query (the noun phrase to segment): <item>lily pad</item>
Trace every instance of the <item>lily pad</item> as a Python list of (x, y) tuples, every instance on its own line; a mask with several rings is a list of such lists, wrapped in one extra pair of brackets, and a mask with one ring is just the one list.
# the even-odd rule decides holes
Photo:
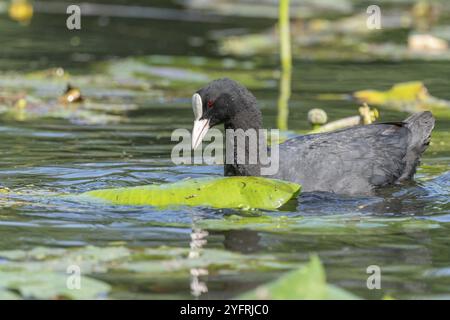
[(450, 101), (439, 99), (429, 94), (428, 90), (422, 82), (418, 81), (413, 81), (411, 82), (399, 83), (392, 86), (392, 88), (386, 91), (368, 90), (363, 90), (354, 92), (353, 96), (359, 101), (400, 111), (417, 112), (425, 110), (431, 110), (435, 113), (440, 111), (441, 114), (444, 110), (448, 115), (450, 112)]
[[(79, 288), (69, 288), (67, 285), (67, 274), (42, 271), (38, 273), (34, 272), (19, 270), (21, 271), (0, 271), (0, 287), (2, 287), (19, 292), (21, 296), (25, 298), (50, 299), (64, 298), (75, 299), (90, 299), (99, 298), (110, 290), (109, 285), (100, 281), (86, 277), (81, 278)], [(9, 295), (4, 297), (10, 299), (18, 297), (16, 297), (6, 291)]]
[(227, 216), (222, 219), (203, 219), (197, 223), (203, 229), (209, 231), (244, 230), (250, 230), (262, 232), (269, 232), (273, 234), (285, 234), (286, 232), (310, 236), (325, 235), (343, 236), (356, 233), (369, 237), (375, 235), (388, 235), (396, 233), (399, 229), (406, 230), (428, 230), (440, 227), (435, 222), (422, 219), (417, 219), (413, 217), (391, 217), (387, 218), (377, 217), (369, 217), (362, 215), (345, 214), (326, 216), (312, 216), (308, 217), (302, 216), (277, 216), (265, 215), (250, 217), (231, 215)]
[(84, 199), (98, 199), (110, 204), (125, 205), (146, 205), (162, 207), (182, 205), (189, 206), (205, 206), (217, 208), (239, 208), (248, 209), (252, 208), (263, 209), (277, 209), (300, 193), (301, 186), (294, 183), (278, 180), (259, 177), (223, 177), (221, 178), (201, 178), (185, 180), (173, 183), (132, 187), (96, 190), (84, 193), (78, 196)]
[(0, 300), (19, 300), (17, 299), (21, 298), (12, 292), (7, 290), (4, 290), (0, 289)]
[(358, 297), (342, 289), (333, 286), (326, 283), (325, 271), (321, 262), (317, 256), (312, 256), (310, 262), (305, 266), (297, 270), (290, 272), (278, 279), (265, 285), (260, 286), (253, 290), (238, 297), (241, 299), (261, 300), (260, 299), (268, 300), (285, 299), (332, 299), (343, 300), (358, 299)]
[[(89, 246), (77, 248), (63, 248), (37, 247), (27, 251), (23, 250), (12, 250), (0, 251), (1, 262), (0, 267), (0, 299), (20, 299), (24, 298), (45, 299), (74, 299), (115, 298), (116, 285), (124, 279), (138, 279), (142, 282), (151, 281), (164, 278), (173, 280), (188, 281), (191, 275), (192, 270), (202, 269), (206, 273), (218, 276), (236, 274), (272, 271), (280, 271), (291, 270), (296, 267), (298, 263), (282, 260), (272, 254), (245, 254), (219, 249), (162, 246), (153, 248), (128, 248), (120, 246), (93, 247)], [(81, 279), (79, 289), (67, 287), (72, 274), (68, 273), (68, 266), (79, 266)], [(197, 238), (195, 243), (200, 244)]]

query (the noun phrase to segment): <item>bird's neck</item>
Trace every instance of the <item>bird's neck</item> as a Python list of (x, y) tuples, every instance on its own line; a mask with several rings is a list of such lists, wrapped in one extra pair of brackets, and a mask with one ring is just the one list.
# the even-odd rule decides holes
[(267, 151), (266, 139), (262, 130), (262, 119), (260, 111), (256, 107), (247, 109), (237, 114), (225, 123), (226, 144), (225, 145), (225, 157), (224, 176), (261, 176), (260, 153), (260, 149), (264, 147)]

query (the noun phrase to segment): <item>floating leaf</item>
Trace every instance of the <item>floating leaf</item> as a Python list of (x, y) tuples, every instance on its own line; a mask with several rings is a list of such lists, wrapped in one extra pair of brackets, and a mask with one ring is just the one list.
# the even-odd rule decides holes
[(16, 300), (20, 299), (20, 297), (12, 292), (7, 290), (4, 290), (0, 289), (0, 300)]
[[(103, 273), (116, 264), (125, 262), (131, 254), (129, 250), (123, 247), (107, 247), (103, 248), (89, 246), (82, 248), (75, 248), (71, 249), (38, 247), (28, 251), (16, 250), (0, 251), (0, 258), (5, 259), (0, 266), (0, 299), (26, 298), (41, 299), (88, 299), (103, 298), (110, 290), (110, 286), (106, 283), (86, 276), (92, 273)], [(67, 285), (70, 276), (75, 275), (67, 272), (69, 266), (78, 266), (80, 273), (80, 288), (71, 288)], [(14, 296), (16, 292), (20, 295)]]
[[(117, 269), (135, 272), (149, 276), (173, 276), (183, 274), (188, 274), (191, 269), (196, 268), (203, 268), (215, 273), (228, 273), (232, 270), (244, 272), (271, 270), (288, 270), (293, 268), (293, 263), (286, 261), (281, 261), (274, 256), (269, 254), (242, 254), (219, 249), (209, 249), (203, 248), (191, 250), (180, 248), (167, 247), (163, 246), (158, 248), (150, 248), (141, 253), (138, 259), (135, 255), (132, 260), (116, 266)], [(190, 256), (194, 252), (198, 252), (198, 255)]]
[[(0, 287), (19, 292), (23, 298), (46, 299), (56, 299), (60, 298), (77, 299), (90, 299), (99, 298), (110, 290), (109, 285), (100, 281), (83, 276), (81, 276), (80, 284), (80, 288), (69, 288), (67, 284), (68, 274), (52, 272), (41, 271), (37, 273), (32, 271), (13, 270), (15, 271), (0, 271)], [(10, 294), (9, 298), (14, 298)]]
[(81, 194), (79, 197), (86, 199), (92, 198), (99, 199), (111, 204), (126, 205), (148, 205), (162, 207), (174, 205), (199, 206), (205, 206), (219, 208), (244, 208), (275, 209), (280, 207), (299, 193), (301, 188), (298, 184), (279, 180), (256, 177), (224, 177), (220, 178), (202, 178), (185, 180), (173, 183), (133, 187), (97, 190), (92, 191)]
[(91, 246), (87, 246), (79, 249), (67, 250), (60, 248), (56, 248), (36, 247), (28, 251), (18, 250), (0, 251), (0, 257), (10, 260), (10, 263), (25, 261), (27, 262), (27, 270), (39, 271), (44, 262), (50, 262), (51, 268), (56, 271), (65, 271), (68, 265), (76, 265), (80, 267), (84, 273), (93, 272), (103, 272), (108, 269), (109, 264), (127, 260), (131, 253), (129, 250), (123, 247), (106, 247), (102, 248)]
[(354, 213), (348, 214), (325, 216), (298, 216), (294, 217), (275, 215), (277, 216), (264, 215), (253, 217), (248, 217), (237, 215), (232, 215), (226, 216), (222, 219), (204, 219), (198, 222), (199, 227), (208, 231), (248, 230), (284, 234), (287, 232), (303, 235), (318, 235), (323, 236), (327, 235), (344, 236), (358, 232), (358, 234), (366, 236), (395, 234), (399, 229), (418, 230), (425, 230), (439, 228), (439, 225), (432, 221), (410, 217), (391, 217), (387, 218), (377, 217), (369, 217)]
[[(61, 298), (76, 299), (109, 298), (110, 285), (90, 277), (92, 273), (106, 281), (112, 281), (111, 285), (115, 285), (115, 274), (120, 274), (121, 279), (134, 279), (138, 278), (142, 281), (151, 281), (162, 278), (179, 279), (189, 279), (192, 269), (203, 269), (215, 274), (225, 274), (246, 272), (284, 270), (290, 270), (297, 265), (289, 261), (280, 260), (276, 256), (269, 254), (242, 254), (221, 249), (195, 248), (183, 248), (163, 246), (155, 248), (127, 248), (119, 246), (103, 247), (95, 247), (90, 246), (78, 248), (63, 248), (37, 247), (31, 250), (14, 250), (0, 251), (1, 262), (0, 267), (0, 299), (28, 298), (49, 299)], [(79, 266), (82, 275), (80, 289), (71, 289), (67, 287), (68, 276), (67, 268), (73, 265)]]
[(326, 282), (324, 269), (318, 257), (314, 255), (307, 265), (297, 270), (290, 272), (278, 279), (269, 283), (258, 287), (254, 290), (239, 296), (240, 299), (256, 299), (260, 300), (285, 299), (336, 299), (341, 300), (358, 299), (358, 297), (344, 290), (327, 284)]
[[(38, 247), (27, 251), (19, 250), (0, 251), (0, 258), (8, 259), (0, 265), (0, 272), (13, 272), (20, 270), (35, 273), (48, 272), (65, 273), (69, 265), (78, 265), (85, 276), (93, 273), (102, 274), (113, 271), (142, 272), (149, 274), (169, 274), (182, 271), (188, 273), (190, 269), (199, 267), (211, 269), (230, 270), (282, 270), (291, 269), (295, 266), (290, 262), (277, 259), (274, 255), (266, 254), (242, 254), (220, 249), (197, 248), (195, 249), (164, 246), (154, 248), (136, 249), (131, 249), (124, 247), (99, 247), (87, 246), (89, 247), (67, 249), (59, 248)], [(194, 258), (189, 254), (195, 251), (199, 254)]]
[(408, 82), (395, 84), (392, 88), (386, 91), (368, 90), (364, 90), (358, 91), (353, 94), (358, 101), (376, 105), (382, 106), (396, 110), (403, 111), (416, 112), (426, 110), (431, 110), (442, 109), (450, 111), (450, 101), (448, 101), (436, 98), (430, 95), (427, 89), (423, 83), (419, 81)]

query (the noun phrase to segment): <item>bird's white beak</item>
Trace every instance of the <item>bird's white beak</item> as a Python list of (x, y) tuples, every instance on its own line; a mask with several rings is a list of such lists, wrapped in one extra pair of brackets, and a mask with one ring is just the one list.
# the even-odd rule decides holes
[(200, 120), (202, 116), (203, 110), (201, 96), (196, 92), (192, 97), (192, 106), (194, 114), (195, 119), (192, 134), (192, 149), (196, 149), (199, 146), (210, 127), (208, 119), (204, 119)]
[(194, 125), (192, 133), (192, 149), (196, 149), (201, 143), (203, 139), (208, 131), (210, 127), (209, 124), (209, 119), (204, 119), (202, 120), (196, 120), (194, 121)]

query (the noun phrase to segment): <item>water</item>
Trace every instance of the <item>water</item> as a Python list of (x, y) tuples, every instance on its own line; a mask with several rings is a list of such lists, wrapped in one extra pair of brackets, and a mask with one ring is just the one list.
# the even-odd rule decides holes
[[(225, 19), (219, 22), (187, 22), (111, 19), (104, 28), (95, 17), (84, 18), (83, 32), (69, 32), (61, 27), (65, 16), (37, 14), (29, 27), (20, 27), (3, 16), (1, 39), (11, 45), (2, 48), (0, 66), (4, 72), (0, 79), (6, 88), (17, 90), (22, 84), (38, 97), (56, 99), (67, 81), (19, 78), (18, 84), (10, 84), (14, 74), (52, 67), (63, 67), (73, 75), (71, 79), (91, 101), (116, 105), (131, 104), (138, 108), (119, 113), (122, 117), (118, 123), (94, 124), (56, 117), (19, 121), (3, 117), (0, 123), (0, 184), (13, 192), (0, 197), (0, 251), (27, 251), (42, 247), (67, 250), (62, 253), (49, 252), (61, 259), (74, 250), (91, 246), (102, 248), (126, 248), (125, 258), (113, 252), (110, 263), (96, 257), (87, 275), (111, 285), (109, 298), (196, 298), (199, 292), (192, 269), (206, 269), (208, 274), (197, 278), (209, 290), (199, 295), (200, 299), (233, 297), (277, 277), (307, 261), (311, 253), (317, 253), (325, 266), (328, 281), (364, 298), (448, 298), (450, 290), (450, 256), (448, 246), (450, 239), (449, 169), (450, 149), (448, 142), (449, 119), (440, 119), (437, 123), (433, 144), (426, 153), (417, 175), (417, 184), (386, 189), (382, 194), (371, 197), (348, 197), (323, 194), (306, 194), (277, 212), (248, 212), (202, 208), (173, 208), (164, 210), (147, 207), (126, 207), (82, 204), (59, 199), (53, 195), (105, 188), (177, 181), (189, 177), (223, 175), (220, 166), (176, 166), (170, 160), (170, 133), (177, 128), (191, 128), (193, 117), (189, 103), (191, 94), (209, 80), (219, 76), (229, 76), (244, 81), (259, 99), (266, 127), (275, 128), (278, 87), (276, 76), (276, 57), (237, 60), (218, 56), (211, 41), (200, 43), (191, 40), (206, 36), (209, 31), (239, 26), (251, 30), (269, 26), (271, 22), (245, 19)], [(307, 130), (306, 111), (313, 107), (325, 108), (331, 120), (356, 114), (357, 105), (350, 101), (322, 101), (316, 97), (323, 93), (344, 93), (367, 88), (385, 89), (397, 81), (423, 80), (433, 95), (450, 100), (447, 77), (450, 67), (449, 62), (387, 62), (369, 63), (296, 61), (293, 76), (293, 93), (290, 105), (289, 129), (295, 132)], [(148, 65), (158, 68), (145, 71), (143, 77), (130, 77), (134, 81), (150, 83), (150, 89), (139, 89), (101, 82), (89, 87), (94, 76), (102, 77), (105, 66), (95, 62), (129, 56), (151, 56), (144, 59)], [(186, 259), (193, 242), (191, 234), (205, 232), (202, 248), (210, 262)], [(366, 267), (379, 264), (383, 273), (382, 290), (368, 290)], [(45, 268), (45, 258), (16, 260), (24, 268)], [(382, 110), (382, 120), (403, 119), (407, 113)], [(5, 259), (0, 264), (7, 266), (15, 259)], [(241, 223), (233, 223), (236, 216), (245, 220)], [(273, 218), (261, 221), (261, 217)]]

